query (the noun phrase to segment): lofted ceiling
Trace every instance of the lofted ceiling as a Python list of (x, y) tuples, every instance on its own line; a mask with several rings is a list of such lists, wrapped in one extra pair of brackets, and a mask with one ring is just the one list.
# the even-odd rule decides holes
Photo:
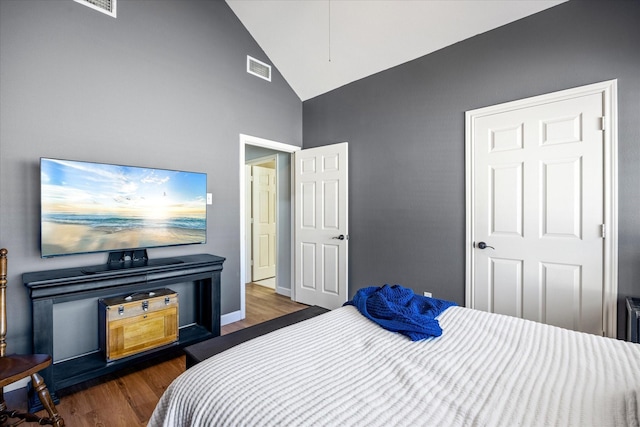
[(452, 44), (562, 3), (567, 0), (225, 0), (228, 4), (299, 97), (304, 101), (349, 83), (430, 53)]

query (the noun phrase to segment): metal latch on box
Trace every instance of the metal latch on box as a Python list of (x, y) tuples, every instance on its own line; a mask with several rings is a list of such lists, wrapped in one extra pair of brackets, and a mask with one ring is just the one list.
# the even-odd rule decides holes
[(144, 300), (143, 302), (142, 300), (142, 307), (143, 311), (148, 311), (149, 305), (148, 301)]
[(124, 306), (122, 305), (121, 304), (118, 308), (118, 313), (119, 315), (123, 315), (124, 313)]

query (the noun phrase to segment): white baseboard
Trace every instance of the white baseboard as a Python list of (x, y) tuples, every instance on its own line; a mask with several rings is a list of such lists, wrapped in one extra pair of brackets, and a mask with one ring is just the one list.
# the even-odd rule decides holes
[(4, 392), (8, 392), (16, 390), (27, 387), (30, 381), (30, 377), (27, 377), (15, 382), (8, 385), (8, 386), (4, 387)]
[(282, 295), (287, 297), (291, 297), (291, 289), (289, 288), (277, 287), (276, 292), (277, 294)]
[(253, 281), (254, 284), (272, 289), (276, 289), (276, 281), (275, 277), (257, 281)]
[(239, 309), (238, 311), (233, 312), (222, 315), (221, 316), (221, 324), (222, 326), (242, 320), (243, 320), (242, 313)]

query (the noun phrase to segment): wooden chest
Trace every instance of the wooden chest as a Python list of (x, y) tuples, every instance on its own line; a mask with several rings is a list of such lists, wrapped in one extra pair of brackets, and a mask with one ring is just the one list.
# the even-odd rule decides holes
[(112, 361), (153, 349), (169, 345), (178, 341), (178, 294), (167, 288), (109, 298), (99, 299), (99, 334), (101, 348), (104, 352), (107, 361)]

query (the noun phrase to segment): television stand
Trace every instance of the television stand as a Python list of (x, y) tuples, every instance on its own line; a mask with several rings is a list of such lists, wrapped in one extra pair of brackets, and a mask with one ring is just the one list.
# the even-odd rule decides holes
[(107, 263), (104, 265), (99, 265), (82, 268), (82, 272), (85, 274), (93, 274), (108, 271), (157, 266), (165, 266), (183, 263), (179, 258), (166, 258), (151, 260), (148, 257), (146, 249), (139, 249), (135, 250), (109, 252)]
[[(40, 372), (51, 393), (55, 397), (55, 391), (107, 374), (155, 357), (179, 354), (183, 347), (220, 335), (220, 283), (222, 267), (225, 258), (208, 254), (177, 256), (166, 261), (159, 259), (137, 268), (104, 269), (105, 265), (23, 273), (23, 283), (29, 290), (32, 308), (33, 332), (33, 352), (54, 355), (54, 364)], [(109, 297), (150, 291), (160, 288), (169, 287), (173, 284), (193, 283), (194, 299), (180, 299), (180, 305), (195, 312), (195, 323), (180, 326), (178, 343), (169, 347), (151, 350), (108, 363), (101, 349), (57, 361), (54, 352), (54, 340), (65, 333), (65, 325), (54, 322), (54, 306), (61, 303), (83, 305), (92, 300)], [(90, 328), (97, 338), (99, 332), (98, 317), (98, 304), (96, 303), (95, 328)], [(97, 270), (92, 274), (86, 274), (83, 270)]]

